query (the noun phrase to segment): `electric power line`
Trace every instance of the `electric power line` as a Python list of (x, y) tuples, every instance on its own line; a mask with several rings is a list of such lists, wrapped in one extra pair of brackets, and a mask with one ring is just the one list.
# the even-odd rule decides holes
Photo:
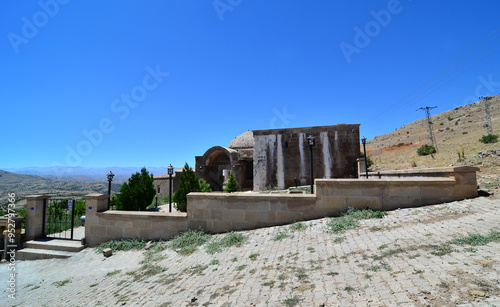
[(429, 135), (432, 145), (436, 150), (437, 152), (437, 143), (435, 139), (432, 127), (432, 124), (430, 112), (431, 109), (437, 108), (437, 106), (432, 107), (426, 106), (427, 107), (422, 107), (416, 110), (416, 111), (423, 110), (426, 112), (426, 116), (427, 118)]
[(492, 125), (490, 115), (489, 116), (489, 111), (488, 100), (492, 99), (492, 97), (491, 96), (485, 97), (480, 96), (479, 99), (482, 99), (484, 103), (485, 118), (485, 122), (484, 126), (486, 130), (486, 135), (491, 135), (493, 134), (492, 129)]

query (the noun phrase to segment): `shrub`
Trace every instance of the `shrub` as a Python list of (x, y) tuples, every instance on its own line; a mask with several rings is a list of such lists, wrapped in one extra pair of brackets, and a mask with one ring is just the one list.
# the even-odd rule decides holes
[(492, 134), (488, 134), (479, 139), (480, 142), (487, 144), (492, 143), (496, 143), (498, 140), (498, 135)]
[(117, 198), (117, 202), (116, 206), (118, 210), (140, 211), (146, 209), (151, 204), (156, 193), (153, 183), (153, 174), (150, 175), (146, 168), (142, 168), (140, 174), (138, 171), (128, 179), (128, 183), (124, 182), (120, 190), (120, 193)]
[(430, 145), (424, 144), (426, 145), (422, 145), (417, 151), (417, 154), (420, 156), (422, 156), (436, 153), (436, 148)]
[[(366, 160), (367, 166), (367, 168), (370, 168), (374, 163), (372, 159), (368, 156)], [(362, 152), (360, 152), (360, 156), (361, 158), (365, 157), (364, 153)]]
[(229, 193), (233, 192), (238, 191), (238, 185), (234, 177), (234, 176), (233, 172), (230, 171), (228, 180), (225, 189), (224, 187), (224, 192)]
[(199, 185), (199, 192), (211, 192), (212, 190), (209, 184), (203, 179), (199, 179), (198, 181)]

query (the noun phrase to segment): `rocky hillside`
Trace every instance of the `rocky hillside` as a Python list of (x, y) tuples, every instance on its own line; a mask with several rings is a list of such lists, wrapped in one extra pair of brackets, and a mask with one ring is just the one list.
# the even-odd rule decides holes
[[(431, 119), (433, 132), (436, 139), (438, 152), (433, 156), (418, 156), (416, 152), (419, 147), (425, 144), (430, 144), (427, 121), (425, 117), (397, 129), (393, 132), (375, 137), (367, 142), (367, 148), (368, 154), (375, 163), (371, 170), (383, 170), (416, 168), (439, 167), (454, 165), (473, 165), (481, 168), (480, 183), (487, 188), (496, 188), (500, 186), (500, 143), (484, 144), (478, 141), (485, 133), (484, 122), (484, 104), (482, 100), (434, 115)], [(488, 101), (493, 133), (500, 136), (500, 94)]]

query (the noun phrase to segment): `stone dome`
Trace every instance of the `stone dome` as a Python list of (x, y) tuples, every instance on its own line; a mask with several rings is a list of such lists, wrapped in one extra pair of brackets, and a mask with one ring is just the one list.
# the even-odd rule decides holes
[(252, 132), (248, 130), (247, 131), (240, 135), (241, 136), (236, 137), (232, 140), (228, 146), (228, 148), (235, 149), (253, 149), (254, 143), (253, 132)]

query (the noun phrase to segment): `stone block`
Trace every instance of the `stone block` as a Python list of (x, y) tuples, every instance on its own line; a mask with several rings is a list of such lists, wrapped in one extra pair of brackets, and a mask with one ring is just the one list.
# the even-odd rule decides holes
[(314, 210), (315, 208), (315, 202), (311, 202), (310, 200), (290, 200), (288, 203), (287, 209), (293, 211), (307, 211)]
[(292, 223), (296, 221), (300, 221), (302, 218), (302, 214), (300, 211), (298, 212), (281, 211), (277, 211), (276, 214), (276, 221), (279, 225), (280, 224)]
[(378, 210), (382, 210), (386, 211), (393, 210), (400, 208), (402, 208), (417, 207), (421, 205), (421, 200), (419, 196), (415, 197), (411, 196), (389, 196), (387, 197), (383, 197), (382, 200), (382, 206), (377, 208), (373, 208), (371, 209)]
[(267, 211), (257, 211), (253, 210), (251, 211), (246, 211), (244, 212), (245, 216), (245, 222), (258, 222), (267, 221)]
[(108, 257), (112, 256), (113, 253), (111, 248), (107, 248), (103, 250), (103, 255), (104, 257)]
[(223, 220), (228, 221), (237, 222), (241, 222), (245, 221), (245, 217), (244, 210), (226, 210), (222, 212), (223, 218)]
[(325, 197), (317, 201), (316, 206), (316, 210), (338, 210), (343, 211), (347, 208), (345, 198), (346, 200), (345, 196), (337, 195), (339, 196), (331, 196)]
[(201, 229), (201, 230), (205, 231), (209, 230), (207, 226), (207, 221), (205, 220), (189, 220), (188, 223), (187, 228), (193, 230), (197, 230)]
[(114, 238), (122, 238), (123, 236), (123, 228), (116, 226), (106, 226), (106, 228), (105, 235)]
[(401, 196), (408, 196), (419, 197), (421, 191), (418, 185), (408, 185), (404, 184), (406, 185), (388, 185), (387, 188), (387, 196), (391, 197), (396, 196), (394, 197)]
[(420, 189), (421, 190), (420, 194), (422, 198), (425, 197), (436, 197), (451, 196), (450, 185), (428, 185), (424, 186), (421, 186)]

